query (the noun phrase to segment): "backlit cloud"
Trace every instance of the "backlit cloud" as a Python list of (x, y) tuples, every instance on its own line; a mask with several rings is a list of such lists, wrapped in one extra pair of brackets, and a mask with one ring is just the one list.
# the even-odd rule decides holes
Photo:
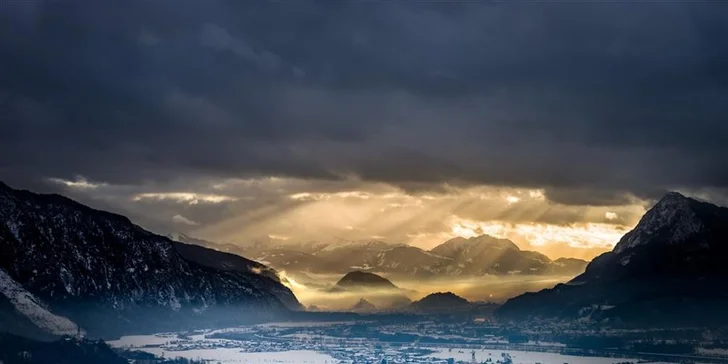
[(201, 194), (189, 192), (167, 192), (163, 193), (141, 193), (133, 197), (134, 201), (152, 200), (163, 201), (172, 201), (180, 203), (184, 203), (194, 205), (194, 204), (203, 203), (218, 204), (220, 203), (236, 201), (237, 198), (230, 196), (210, 194)]
[[(313, 2), (286, 3), (210, 1), (170, 5), (164, 2), (65, 4), (16, 2), (0, 9), (0, 68), (26, 70), (8, 74), (0, 88), (0, 103), (5, 111), (0, 134), (0, 155), (23, 158), (4, 158), (0, 164), (0, 179), (25, 186), (48, 175), (71, 182), (76, 174), (115, 185), (162, 184), (178, 179), (217, 181), (275, 177), (384, 183), (410, 190), (432, 190), (445, 186), (505, 186), (543, 191), (545, 198), (566, 205), (619, 205), (658, 197), (668, 189), (725, 189), (728, 183), (722, 156), (728, 154), (725, 98), (728, 82), (722, 63), (728, 54), (725, 6), (680, 2), (557, 4), (520, 4), (477, 2), (447, 4), (417, 2), (320, 4)], [(58, 44), (64, 44), (64, 57), (52, 57)], [(75, 23), (85, 36), (67, 28)]]
[(81, 189), (94, 189), (107, 185), (104, 183), (94, 183), (89, 181), (83, 177), (79, 176), (74, 180), (66, 180), (58, 178), (49, 178), (48, 180), (53, 183), (62, 185), (70, 188)]

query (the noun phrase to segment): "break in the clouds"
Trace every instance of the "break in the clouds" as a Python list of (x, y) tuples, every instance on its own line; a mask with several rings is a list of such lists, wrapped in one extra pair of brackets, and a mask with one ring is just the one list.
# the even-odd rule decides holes
[[(728, 185), (725, 158), (728, 153), (728, 42), (728, 8), (719, 3), (671, 2), (643, 3), (590, 3), (272, 2), (63, 2), (34, 1), (5, 3), (0, 9), (0, 107), (0, 178), (19, 187), (57, 189), (82, 197), (87, 195), (132, 215), (141, 204), (163, 225), (178, 215), (204, 228), (217, 225), (231, 214), (230, 206), (244, 206), (267, 198), (268, 215), (288, 209), (288, 204), (319, 203), (323, 193), (346, 192), (345, 185), (385, 186), (412, 196), (493, 187), (540, 192), (548, 205), (564, 206), (565, 213), (541, 215), (543, 223), (566, 225), (587, 222), (572, 215), (581, 206), (601, 206), (588, 221), (616, 226), (633, 222), (632, 214), (623, 211), (676, 188), (724, 202)], [(207, 187), (228, 180), (265, 180), (270, 177), (309, 182), (292, 194), (235, 195)], [(515, 195), (505, 200), (513, 209), (529, 199)], [(357, 187), (352, 190), (373, 194), (371, 200), (388, 200), (375, 192)], [(472, 210), (492, 208), (476, 204), (461, 213), (468, 220)], [(410, 200), (390, 203), (416, 204)]]

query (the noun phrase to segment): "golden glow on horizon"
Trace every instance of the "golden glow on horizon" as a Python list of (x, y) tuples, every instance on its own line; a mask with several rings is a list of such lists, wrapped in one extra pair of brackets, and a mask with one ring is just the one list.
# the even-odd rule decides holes
[(525, 243), (529, 246), (535, 247), (547, 245), (553, 243), (565, 243), (574, 248), (587, 247), (613, 247), (629, 229), (624, 227), (600, 223), (574, 223), (566, 226), (540, 223), (507, 223), (496, 221), (490, 221), (486, 222), (463, 219), (453, 215), (451, 228), (452, 236), (473, 237), (485, 234), (500, 238), (509, 239), (517, 243)]
[[(413, 245), (427, 250), (456, 236), (471, 237), (486, 234), (512, 240), (523, 249), (536, 250), (553, 257), (565, 256), (589, 259), (611, 248), (637, 221), (644, 212), (644, 206), (638, 202), (617, 206), (564, 205), (549, 201), (543, 189), (534, 189), (488, 186), (478, 186), (463, 188), (445, 186), (439, 190), (409, 193), (391, 185), (382, 184), (331, 182), (326, 186), (312, 186), (310, 181), (280, 178), (276, 179), (244, 180), (214, 184), (214, 194), (192, 193), (138, 194), (135, 199), (171, 200), (191, 204), (205, 202), (212, 203), (239, 200), (239, 203), (229, 204), (229, 213), (225, 219), (202, 226), (191, 233), (207, 240), (225, 242), (243, 242), (261, 236), (281, 237), (291, 241), (329, 241), (335, 238), (355, 240), (374, 239)], [(267, 203), (254, 204), (261, 192)]]

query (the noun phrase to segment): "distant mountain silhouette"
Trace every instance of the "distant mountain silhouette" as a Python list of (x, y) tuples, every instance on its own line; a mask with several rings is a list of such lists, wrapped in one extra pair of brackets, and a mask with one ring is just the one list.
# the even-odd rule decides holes
[(364, 313), (372, 312), (377, 310), (377, 306), (367, 300), (363, 298), (361, 298), (349, 311)]
[(595, 258), (588, 266), (585, 272), (568, 283), (536, 293), (528, 293), (510, 300), (497, 312), (503, 318), (557, 317), (595, 321), (620, 322), (631, 324), (672, 325), (714, 324), (728, 321), (728, 260), (728, 209), (686, 197), (678, 193), (669, 193), (645, 214), (635, 228), (624, 236), (612, 251)]
[(410, 309), (419, 312), (439, 312), (458, 311), (471, 308), (471, 303), (467, 300), (458, 296), (451, 292), (436, 292), (438, 293), (433, 293), (419, 300), (414, 302), (410, 305)]
[(354, 271), (348, 273), (336, 283), (336, 287), (340, 289), (350, 289), (369, 288), (398, 290), (398, 287), (393, 284), (392, 282), (385, 278), (372, 273), (358, 271)]
[(404, 307), (410, 304), (411, 300), (406, 295), (404, 291), (387, 279), (372, 273), (358, 271), (354, 271), (348, 273), (337, 282), (330, 292), (346, 292), (350, 294), (354, 293), (361, 296), (365, 300), (373, 304), (379, 309), (394, 309)]
[(562, 258), (553, 260), (538, 252), (522, 250), (510, 240), (485, 235), (469, 238), (460, 237), (449, 240), (429, 251), (403, 244), (393, 244), (377, 240), (361, 241), (307, 242), (303, 243), (281, 242), (274, 244), (260, 244), (252, 246), (236, 246), (229, 244), (218, 244), (175, 234), (184, 242), (203, 245), (210, 248), (242, 254), (279, 270), (319, 273), (344, 273), (355, 270), (421, 278), (496, 275), (548, 275), (575, 276), (583, 272), (587, 264), (584, 260), (572, 258)]
[(452, 259), (451, 265), (459, 268), (454, 275), (471, 276), (481, 276), (486, 274), (501, 275), (513, 274), (526, 275), (539, 275), (554, 274), (575, 275), (582, 272), (588, 262), (578, 259), (560, 260), (554, 261), (539, 252), (521, 250), (518, 246), (508, 239), (501, 239), (486, 235), (469, 238), (456, 237), (432, 249), (431, 253)]

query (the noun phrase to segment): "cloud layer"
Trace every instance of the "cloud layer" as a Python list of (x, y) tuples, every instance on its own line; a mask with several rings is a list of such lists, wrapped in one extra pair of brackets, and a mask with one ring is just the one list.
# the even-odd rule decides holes
[[(161, 224), (176, 215), (202, 225), (231, 214), (227, 208), (262, 200), (260, 195), (228, 195), (207, 188), (225, 180), (262, 180), (272, 177), (311, 182), (293, 193), (340, 192), (353, 185), (392, 186), (415, 195), (455, 188), (465, 191), (486, 186), (542, 191), (544, 198), (557, 205), (635, 207), (669, 189), (683, 189), (724, 202), (728, 180), (724, 157), (728, 154), (728, 42), (728, 9), (721, 4), (683, 2), (633, 3), (565, 3), (295, 2), (145, 2), (39, 3), (8, 3), (0, 8), (0, 109), (0, 178), (18, 186), (40, 189), (86, 191), (118, 209), (125, 209), (131, 195), (137, 204), (153, 205)], [(631, 215), (605, 207), (598, 217), (615, 226)], [(290, 201), (278, 194), (270, 203), (286, 202), (270, 209), (285, 209)], [(561, 224), (584, 221), (545, 214), (541, 219), (565, 219)], [(188, 202), (182, 211), (178, 201)]]
[(211, 2), (171, 5), (163, 3), (13, 4), (3, 7), (0, 43), (4, 51), (0, 100), (10, 114), (3, 118), (2, 172), (32, 179), (42, 175), (69, 179), (76, 174), (112, 183), (170, 179), (179, 176), (246, 176), (271, 175), (331, 179), (350, 177), (401, 184), (454, 182), (552, 188), (555, 199), (584, 198), (571, 190), (598, 189), (598, 200), (617, 198), (619, 190), (644, 195), (675, 187), (725, 187), (728, 180), (722, 160), (728, 149), (728, 126), (725, 122), (728, 73), (722, 61), (728, 56), (726, 8), (715, 4), (667, 3), (641, 4), (554, 4), (304, 3)]

